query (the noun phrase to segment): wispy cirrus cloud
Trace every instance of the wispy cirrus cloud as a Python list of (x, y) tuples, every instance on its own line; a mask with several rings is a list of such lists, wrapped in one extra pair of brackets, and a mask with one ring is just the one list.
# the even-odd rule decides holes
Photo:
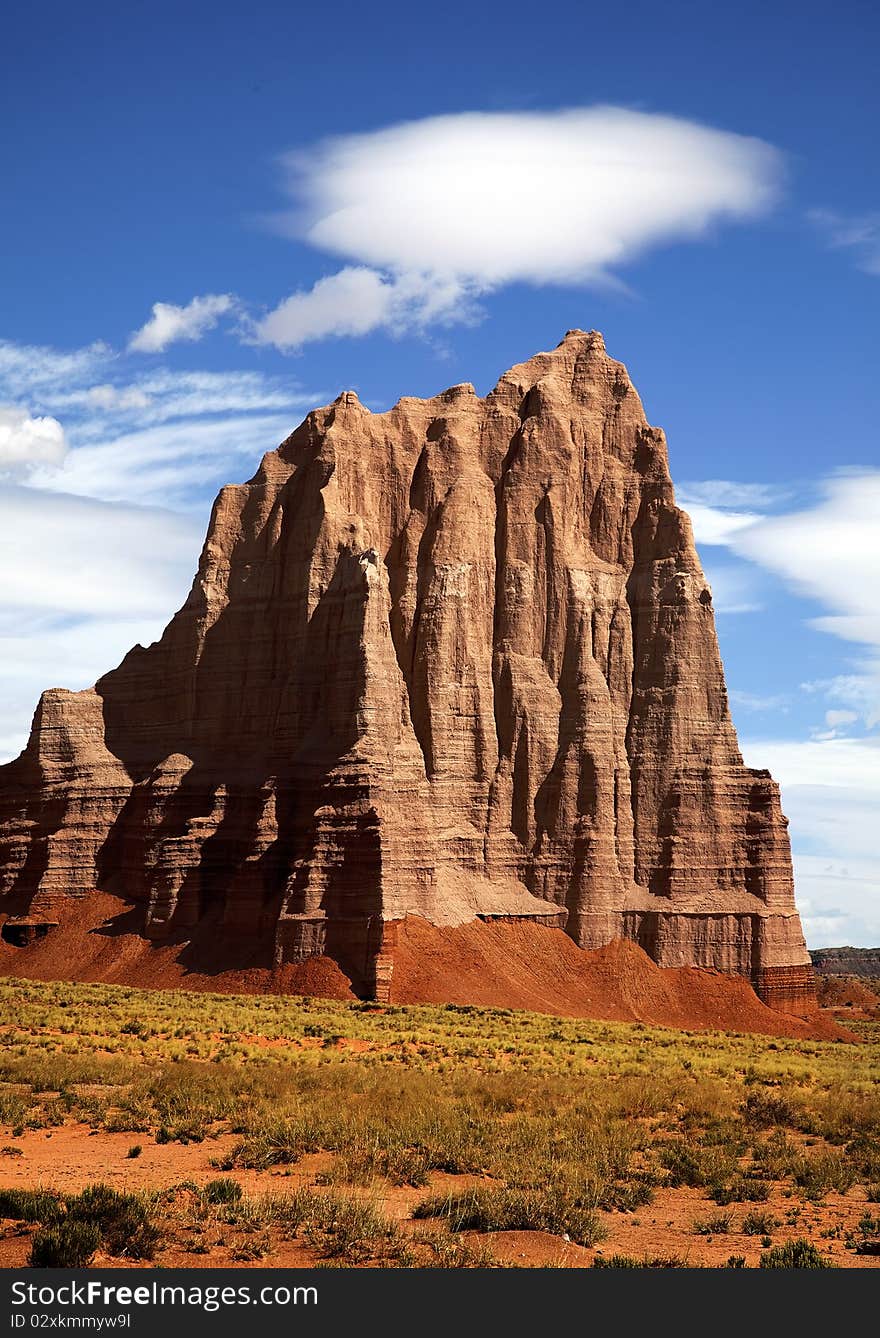
[(791, 512), (764, 517), (732, 533), (729, 543), (737, 553), (776, 573), (794, 589), (821, 603), (829, 612), (811, 619), (812, 625), (840, 638), (869, 645), (880, 651), (880, 544), (876, 541), (880, 523), (880, 470), (854, 469), (840, 471), (822, 482), (818, 502)]
[[(853, 671), (803, 686), (808, 691), (826, 696), (832, 708), (852, 709), (869, 730), (880, 724), (880, 548), (876, 537), (880, 529), (880, 470), (854, 468), (841, 470), (817, 484), (812, 500), (788, 510), (761, 513), (736, 509), (749, 497), (754, 505), (780, 506), (786, 495), (760, 492), (748, 485), (718, 483), (686, 484), (679, 494), (691, 516), (698, 545), (724, 547), (729, 553), (774, 574), (794, 592), (809, 599), (826, 611), (812, 614), (808, 620), (812, 627), (864, 648)], [(713, 498), (716, 505), (702, 504), (700, 497)], [(830, 727), (838, 730), (842, 720)]]
[(0, 472), (23, 477), (34, 487), (103, 499), (177, 507), (186, 506), (241, 472), (249, 472), (259, 457), (287, 434), (302, 412), (321, 398), (288, 378), (273, 378), (256, 371), (192, 371), (158, 367), (147, 373), (133, 368), (130, 360), (102, 345), (67, 353), (47, 348), (14, 345), (0, 342), (0, 400), (18, 397), (21, 403), (0, 409)]
[(824, 238), (829, 247), (848, 252), (852, 255), (858, 268), (873, 276), (880, 276), (880, 210), (859, 215), (848, 215), (826, 209), (815, 209), (809, 212), (808, 217)]
[(107, 501), (137, 501), (141, 504), (187, 509), (194, 505), (203, 508), (206, 494), (212, 494), (232, 478), (251, 475), (261, 456), (279, 442), (293, 427), (291, 416), (254, 414), (187, 418), (134, 431), (112, 432), (87, 441), (69, 452), (58, 469), (33, 471), (32, 482), (48, 492), (72, 494)]
[(109, 346), (100, 342), (81, 348), (70, 350), (60, 350), (51, 346), (18, 343), (7, 339), (0, 339), (0, 397), (16, 401), (39, 395), (58, 386), (75, 386), (90, 383), (115, 356)]
[[(844, 943), (880, 942), (880, 866), (874, 833), (880, 801), (880, 740), (872, 732), (880, 723), (880, 545), (880, 471), (862, 469), (841, 471), (815, 485), (810, 499), (792, 506), (792, 496), (764, 486), (716, 481), (686, 484), (679, 494), (693, 518), (696, 541), (773, 575), (785, 586), (825, 611), (807, 618), (813, 627), (864, 648), (852, 671), (799, 685), (800, 690), (826, 710), (810, 738), (747, 738), (741, 743), (747, 763), (769, 768), (781, 786), (784, 811), (790, 819), (798, 899), (809, 944), (816, 947)], [(791, 699), (781, 694), (756, 695), (733, 690), (730, 695), (736, 712), (787, 712)]]

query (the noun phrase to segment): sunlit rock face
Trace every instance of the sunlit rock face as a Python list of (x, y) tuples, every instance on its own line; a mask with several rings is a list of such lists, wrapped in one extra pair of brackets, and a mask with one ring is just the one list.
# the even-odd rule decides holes
[(142, 908), (141, 933), (159, 940), (209, 924), (232, 944), (262, 942), (275, 965), (326, 952), (368, 993), (386, 993), (393, 970), (393, 923), (412, 913), (440, 925), (505, 916), (564, 926), (578, 945), (589, 949), (622, 937), (637, 941), (661, 965), (698, 965), (744, 974), (773, 1006), (799, 1010), (812, 1001), (812, 975), (794, 899), (787, 827), (772, 778), (743, 764), (729, 712), (711, 601), (686, 514), (676, 507), (663, 432), (649, 426), (625, 368), (607, 355), (600, 334), (573, 331), (554, 349), (511, 369), (484, 399), (468, 384), (373, 415), (350, 392), (311, 414), (246, 483), (220, 492), (190, 596), (156, 645), (135, 648), (90, 691), (44, 693), (25, 752), (0, 772), (0, 905), (4, 914), (51, 917), (59, 899), (112, 890)]

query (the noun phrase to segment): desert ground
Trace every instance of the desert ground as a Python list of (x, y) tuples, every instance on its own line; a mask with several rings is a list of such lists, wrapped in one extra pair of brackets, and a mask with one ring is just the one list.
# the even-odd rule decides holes
[(249, 996), (3, 979), (0, 1039), (0, 1266), (86, 1262), (119, 1266), (592, 1267), (880, 1267), (880, 1022), (869, 997), (825, 1011), (824, 1030), (841, 1038), (833, 1040), (670, 1028), (474, 1006), (401, 1006), (278, 995)]

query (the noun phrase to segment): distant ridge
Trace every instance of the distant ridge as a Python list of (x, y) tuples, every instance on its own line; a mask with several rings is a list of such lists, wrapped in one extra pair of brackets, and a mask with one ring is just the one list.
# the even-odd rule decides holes
[(855, 947), (827, 948), (809, 951), (815, 969), (824, 975), (835, 976), (857, 976), (880, 979), (880, 948), (856, 948)]

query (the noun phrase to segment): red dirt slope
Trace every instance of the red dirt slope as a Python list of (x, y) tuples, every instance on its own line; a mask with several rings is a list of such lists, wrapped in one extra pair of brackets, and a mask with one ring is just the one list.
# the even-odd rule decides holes
[[(803, 1019), (774, 1011), (762, 1004), (744, 978), (694, 968), (662, 969), (632, 942), (617, 941), (595, 951), (581, 951), (563, 931), (525, 922), (472, 922), (456, 927), (439, 927), (410, 916), (388, 929), (394, 964), (391, 985), (391, 1003), (453, 1003), (532, 1010), (566, 1016), (641, 1022), (693, 1030), (716, 1029), (818, 1039), (854, 1039), (819, 1012)], [(99, 981), (143, 988), (172, 988), (247, 994), (270, 992), (354, 999), (349, 980), (334, 961), (323, 956), (272, 971), (267, 944), (255, 945), (251, 964), (242, 965), (240, 947), (232, 960), (216, 934), (203, 941), (153, 944), (136, 933), (130, 905), (114, 897), (98, 893), (84, 901), (70, 902), (59, 911), (60, 926), (48, 937), (22, 949), (0, 941), (0, 975), (49, 980)]]
[(618, 940), (598, 950), (582, 951), (562, 930), (536, 926), (525, 922), (476, 922), (445, 929), (411, 917), (398, 924), (391, 992), (392, 1003), (443, 1002), (526, 1009), (563, 1015), (651, 1023), (686, 1029), (721, 1029), (798, 1037), (842, 1038), (843, 1034), (828, 1018), (817, 1013), (801, 1018), (773, 1011), (762, 1003), (744, 978), (696, 968), (661, 969), (633, 942)]
[(152, 943), (133, 930), (142, 917), (142, 911), (132, 912), (131, 904), (111, 895), (95, 893), (87, 899), (69, 901), (57, 908), (59, 927), (47, 937), (21, 949), (0, 940), (0, 975), (46, 980), (71, 980), (120, 984), (141, 988), (186, 989), (224, 993), (258, 994), (271, 992), (312, 995), (336, 999), (354, 999), (349, 980), (332, 959), (322, 957), (284, 966), (279, 973), (271, 969), (271, 951), (266, 944), (254, 943), (250, 962), (244, 962), (240, 944), (232, 954), (208, 925), (196, 941)]

